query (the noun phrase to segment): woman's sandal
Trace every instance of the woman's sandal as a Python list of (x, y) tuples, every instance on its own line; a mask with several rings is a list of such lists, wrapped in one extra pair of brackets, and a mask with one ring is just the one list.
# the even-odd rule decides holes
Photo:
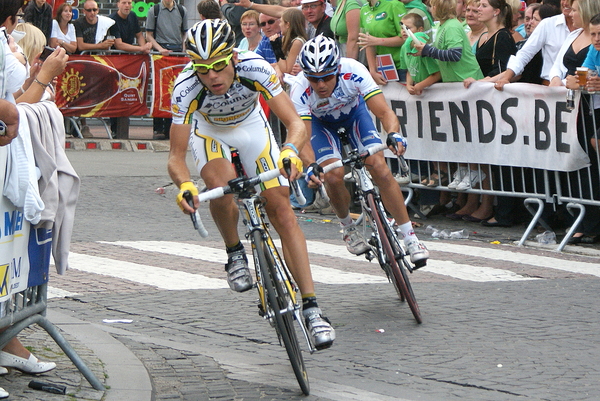
[(434, 173), (430, 175), (430, 177), (425, 179), (421, 181), (421, 184), (428, 187), (435, 187), (439, 186), (441, 181), (441, 185), (447, 185), (448, 183), (448, 176), (446, 172), (440, 171), (440, 174)]

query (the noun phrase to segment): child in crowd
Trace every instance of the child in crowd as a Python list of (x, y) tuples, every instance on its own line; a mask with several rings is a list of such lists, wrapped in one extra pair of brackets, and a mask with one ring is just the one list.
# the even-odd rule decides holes
[[(408, 70), (406, 81), (406, 88), (411, 95), (420, 95), (424, 89), (441, 80), (441, 76), (438, 65), (434, 59), (427, 57), (415, 57), (411, 55), (417, 51), (411, 46), (412, 39), (403, 29), (402, 36), (405, 40), (400, 52), (400, 68)], [(429, 38), (424, 32), (424, 22), (422, 17), (415, 13), (408, 13), (401, 20), (405, 27), (409, 29), (420, 40), (427, 44)]]

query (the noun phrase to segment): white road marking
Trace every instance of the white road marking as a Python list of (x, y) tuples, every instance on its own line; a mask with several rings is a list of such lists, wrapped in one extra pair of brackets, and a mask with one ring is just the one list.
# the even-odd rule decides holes
[(114, 277), (149, 285), (168, 290), (209, 289), (214, 289), (229, 288), (225, 279), (217, 279), (195, 274), (124, 261), (95, 256), (74, 253), (70, 253), (69, 258), (69, 268), (91, 273)]
[(47, 290), (47, 298), (50, 299), (55, 298), (59, 298), (72, 297), (77, 295), (79, 294), (74, 293), (54, 287), (48, 285)]
[(576, 261), (570, 261), (544, 256), (526, 254), (509, 250), (490, 248), (482, 248), (468, 245), (454, 244), (446, 242), (427, 241), (426, 246), (431, 250), (455, 253), (471, 256), (497, 260), (559, 270), (568, 272), (591, 275), (600, 277), (600, 264), (596, 263)]
[[(532, 280), (537, 278), (526, 277), (508, 270), (501, 269), (483, 266), (475, 266), (466, 264), (462, 264), (450, 261), (430, 259), (425, 267), (421, 268), (419, 271), (428, 272), (447, 276), (463, 280), (479, 282), (502, 281), (513, 281)], [(344, 246), (331, 244), (315, 241), (307, 241), (309, 251), (313, 253), (356, 261), (357, 257), (349, 253)], [(468, 253), (465, 249), (465, 255), (473, 255), (472, 253)], [(429, 244), (427, 242), (427, 248), (432, 249)], [(455, 254), (460, 252), (453, 251)], [(469, 247), (475, 249), (481, 248)], [(484, 254), (480, 256), (486, 257)]]
[[(102, 242), (107, 244), (123, 246), (144, 251), (158, 252), (178, 256), (187, 257), (195, 259), (218, 263), (223, 263), (226, 259), (226, 254), (224, 250), (198, 245), (184, 243), (163, 241), (117, 241), (115, 242)], [(314, 281), (330, 284), (348, 284), (371, 283), (384, 283), (388, 281), (384, 276), (372, 275), (342, 271), (332, 268), (325, 267), (312, 264), (311, 269)], [(249, 257), (249, 266), (254, 269), (253, 257)]]

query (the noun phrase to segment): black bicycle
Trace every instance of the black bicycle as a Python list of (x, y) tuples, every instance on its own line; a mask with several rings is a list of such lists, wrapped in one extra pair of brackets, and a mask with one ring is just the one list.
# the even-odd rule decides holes
[(413, 273), (413, 268), (407, 259), (408, 255), (405, 249), (404, 244), (398, 237), (393, 219), (388, 218), (377, 188), (373, 182), (365, 166), (365, 160), (370, 156), (388, 148), (383, 144), (369, 148), (362, 153), (352, 147), (345, 129), (341, 128), (338, 131), (347, 158), (335, 162), (324, 167), (324, 173), (343, 166), (349, 166), (353, 177), (356, 182), (356, 194), (362, 209), (362, 213), (355, 223), (362, 226), (363, 236), (370, 248), (364, 255), (370, 261), (376, 257), (380, 265), (395, 288), (401, 301), (406, 300), (414, 317), (418, 323), (422, 323), (421, 315), (407, 272)]
[[(246, 237), (251, 243), (255, 265), (256, 279), (255, 285), (259, 295), (259, 314), (275, 328), (279, 341), (285, 348), (301, 390), (305, 395), (309, 395), (310, 391), (308, 376), (294, 325), (296, 323), (307, 342), (310, 353), (316, 351), (310, 337), (302, 315), (302, 307), (298, 288), (277, 249), (269, 232), (269, 223), (265, 220), (264, 199), (256, 193), (255, 186), (273, 179), (281, 175), (279, 170), (266, 171), (253, 178), (248, 178), (245, 174), (236, 149), (232, 149), (232, 162), (239, 177), (228, 182), (228, 185), (203, 192), (198, 196), (201, 202), (222, 197), (227, 194), (235, 194), (237, 203), (247, 228)], [(198, 211), (191, 216), (195, 227), (204, 238), (208, 235), (201, 222)], [(188, 193), (183, 196), (189, 204), (193, 204), (192, 194)], [(289, 170), (289, 160), (284, 160), (284, 166)], [(295, 191), (297, 196), (302, 198), (301, 191)]]

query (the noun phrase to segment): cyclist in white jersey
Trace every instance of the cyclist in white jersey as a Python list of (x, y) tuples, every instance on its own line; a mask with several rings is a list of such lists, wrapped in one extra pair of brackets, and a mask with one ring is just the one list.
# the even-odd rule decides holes
[[(405, 138), (398, 134), (399, 126), (398, 118), (387, 104), (382, 92), (365, 67), (354, 59), (340, 58), (338, 48), (334, 40), (321, 36), (317, 37), (306, 42), (300, 53), (299, 63), (304, 72), (297, 76), (290, 95), (298, 113), (311, 134), (311, 145), (314, 155), (308, 148), (301, 156), (310, 164), (308, 178), (316, 183), (321, 183), (320, 174), (322, 167), (341, 159), (341, 145), (337, 130), (343, 126), (348, 133), (352, 145), (362, 151), (369, 147), (383, 143), (368, 111), (367, 106), (381, 122), (388, 135), (386, 142), (395, 154), (403, 155), (407, 144)], [(382, 153), (378, 152), (366, 159), (367, 167), (379, 189), (384, 205), (398, 223), (399, 233), (403, 238), (415, 269), (424, 266), (429, 256), (428, 250), (415, 234), (405, 206), (402, 193), (386, 163)], [(366, 252), (368, 248), (349, 213), (350, 195), (343, 180), (344, 172), (342, 167), (328, 173), (323, 179), (333, 207), (343, 229), (343, 238), (349, 251), (355, 254)]]
[[(235, 37), (230, 25), (224, 20), (203, 20), (192, 27), (187, 33), (186, 50), (192, 59), (176, 80), (172, 95), (173, 122), (170, 133), (170, 152), (168, 166), (170, 176), (181, 189), (176, 201), (185, 213), (191, 213), (199, 206), (197, 189), (191, 180), (185, 158), (189, 142), (197, 169), (209, 189), (225, 185), (236, 176), (231, 163), (231, 146), (238, 149), (246, 174), (251, 177), (268, 170), (282, 167), (282, 158), (289, 157), (292, 162), (292, 172), (289, 178), (294, 180), (302, 171), (302, 163), (297, 155), (308, 140), (304, 125), (296, 113), (288, 95), (283, 91), (272, 66), (253, 52), (239, 52), (234, 49)], [(302, 293), (304, 317), (318, 350), (332, 346), (336, 333), (318, 307), (309, 262), (305, 238), (298, 224), (290, 204), (287, 179), (281, 177), (262, 184), (261, 193), (267, 200), (265, 209), (273, 226), (280, 235), (286, 261)], [(210, 211), (225, 243), (228, 255), (227, 278), (230, 288), (241, 293), (253, 287), (245, 251), (238, 235), (237, 225), (239, 211), (231, 195), (210, 201)], [(271, 109), (287, 127), (288, 142), (279, 150), (268, 122), (258, 100), (259, 93), (264, 96)], [(194, 205), (188, 205), (182, 195), (188, 189), (194, 196)]]

